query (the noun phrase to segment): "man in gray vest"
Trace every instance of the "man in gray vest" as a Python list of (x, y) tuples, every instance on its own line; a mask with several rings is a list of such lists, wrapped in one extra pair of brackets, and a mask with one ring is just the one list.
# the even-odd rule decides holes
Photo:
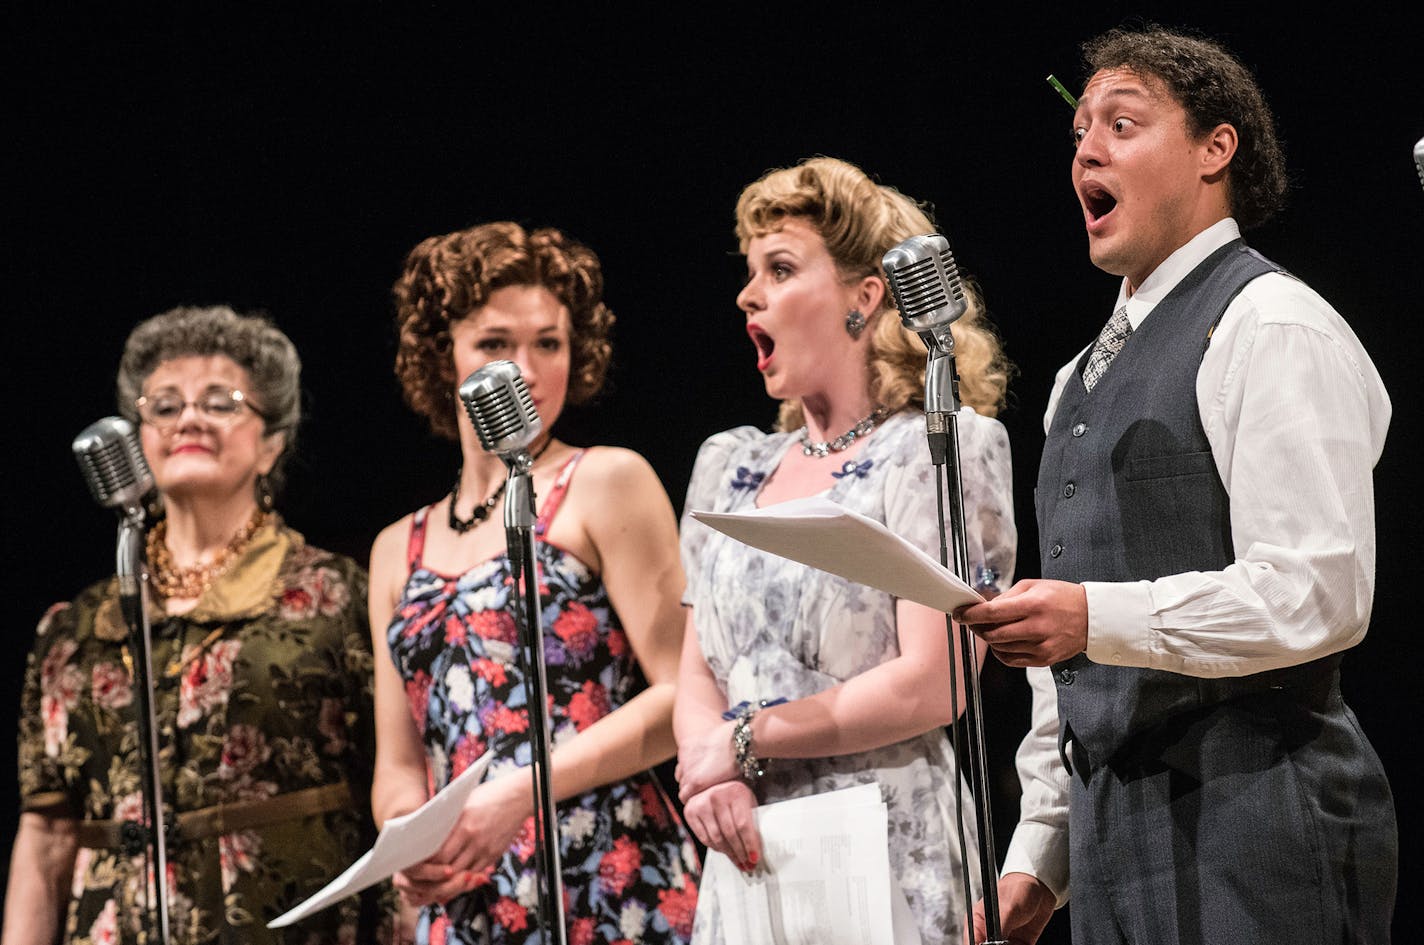
[(1375, 368), (1346, 322), (1320, 295), (1244, 245), (1239, 231), (1267, 220), (1282, 202), (1286, 177), (1272, 117), (1251, 74), (1216, 43), (1159, 30), (1109, 32), (1085, 45), (1088, 81), (1075, 114), (1073, 175), (1094, 264), (1124, 280), (1098, 340), (1059, 372), (1050, 400), (1036, 498), (1043, 580), (1024, 580), (997, 599), (959, 612), (1005, 664), (1028, 667), (1034, 694), (1033, 726), (1019, 753), (1023, 806), (999, 886), (1004, 937), (1032, 943), (1071, 891), (1074, 943), (1388, 942), (1399, 855), (1393, 801), (1380, 762), (1338, 690), (1340, 654), (1364, 638), (1372, 605), (1375, 551), (1372, 470), (1383, 446), (1392, 407)]

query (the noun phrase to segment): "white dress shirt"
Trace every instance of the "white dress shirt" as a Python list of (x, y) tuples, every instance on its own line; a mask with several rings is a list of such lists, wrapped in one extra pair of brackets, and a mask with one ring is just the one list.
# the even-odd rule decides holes
[[(1184, 573), (1138, 582), (1084, 582), (1088, 607), (1087, 658), (1101, 664), (1149, 668), (1198, 677), (1239, 676), (1308, 662), (1358, 644), (1366, 632), (1372, 604), (1375, 564), (1373, 470), (1383, 447), (1391, 412), (1390, 399), (1368, 354), (1341, 316), (1312, 289), (1292, 277), (1272, 272), (1252, 280), (1226, 308), (1197, 373), (1196, 394), (1200, 418), (1222, 482), (1228, 494), (1235, 561), (1221, 571)], [(1058, 755), (1056, 689), (1048, 667), (1027, 670), (1034, 700), (1031, 729), (1020, 747), (1017, 762), (1023, 789), (1021, 818), (1006, 856), (1004, 871), (1034, 874), (1066, 902), (1068, 891), (1068, 776)], [(1125, 303), (1134, 330), (1205, 257), (1240, 235), (1236, 222), (1228, 217), (1203, 231), (1165, 260), (1130, 297), (1125, 279), (1113, 310)], [(1048, 430), (1060, 397), (1081, 357), (1081, 352), (1058, 372), (1043, 423)]]

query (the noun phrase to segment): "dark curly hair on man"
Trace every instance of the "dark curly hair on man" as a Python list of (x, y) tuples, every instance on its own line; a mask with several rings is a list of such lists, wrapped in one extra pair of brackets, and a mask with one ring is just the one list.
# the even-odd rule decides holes
[(1233, 125), (1238, 137), (1238, 150), (1229, 164), (1227, 180), (1233, 215), (1243, 230), (1268, 222), (1283, 206), (1288, 185), (1283, 152), (1277, 137), (1275, 120), (1254, 77), (1233, 53), (1211, 40), (1150, 25), (1140, 30), (1113, 29), (1083, 44), (1083, 53), (1087, 79), (1102, 70), (1123, 69), (1145, 79), (1157, 79), (1187, 113), (1189, 134), (1198, 139), (1222, 123)]
[(509, 286), (535, 285), (548, 289), (569, 311), (571, 328), (569, 404), (585, 404), (601, 390), (611, 358), (610, 333), (616, 317), (602, 301), (603, 279), (599, 259), (592, 250), (551, 227), (527, 231), (515, 222), (488, 223), (424, 240), (408, 254), (402, 273), (393, 288), (398, 336), (395, 371), (409, 406), (428, 420), (434, 433), (452, 440), (458, 439), (456, 385), (449, 326), (483, 306), (495, 290)]

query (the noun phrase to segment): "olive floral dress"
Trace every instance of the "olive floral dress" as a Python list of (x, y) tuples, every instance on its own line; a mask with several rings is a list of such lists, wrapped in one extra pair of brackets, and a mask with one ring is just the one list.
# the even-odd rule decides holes
[[(530, 762), (526, 690), (516, 651), (518, 629), (511, 610), (515, 586), (508, 557), (502, 553), (459, 575), (441, 575), (421, 563), (428, 506), (414, 515), (408, 551), (409, 575), (388, 632), (388, 642), (426, 750), (432, 792), (441, 789), (490, 749), (495, 756), (486, 778)], [(557, 805), (569, 945), (656, 943), (685, 943), (691, 933), (700, 869), (694, 845), (654, 774), (646, 771), (624, 781), (602, 786)], [(535, 527), (550, 723), (555, 747), (626, 703), (642, 687), (634, 655), (602, 581), (577, 556), (542, 539), (567, 492), (582, 451), (564, 465), (540, 511)], [(422, 943), (538, 943), (535, 840), (531, 816), (513, 845), (473, 890), (446, 903), (423, 908), (416, 939)]]
[[(370, 642), (366, 623), (366, 575), (352, 560), (314, 548), (272, 515), (232, 566), (203, 593), (194, 611), (176, 617), (151, 609), (152, 659), (163, 795), (169, 809), (169, 889), (171, 941), (178, 945), (190, 943), (356, 943), (387, 938), (373, 923), (378, 911), (373, 896), (343, 901), (288, 929), (268, 931), (265, 924), (323, 887), (368, 848), (373, 836), (367, 811), (373, 741)], [(119, 822), (140, 820), (143, 804), (128, 629), (120, 614), (114, 579), (87, 588), (74, 602), (53, 606), (41, 620), (26, 671), (19, 736), (20, 784), (23, 810), (78, 819), (80, 843), (63, 937), (66, 944), (137, 942), (144, 901), (144, 855), (123, 850)]]

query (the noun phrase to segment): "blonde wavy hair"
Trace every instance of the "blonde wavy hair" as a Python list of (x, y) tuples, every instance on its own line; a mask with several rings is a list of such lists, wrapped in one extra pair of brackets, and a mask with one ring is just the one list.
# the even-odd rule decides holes
[[(880, 260), (889, 249), (911, 236), (936, 232), (925, 208), (894, 188), (875, 183), (861, 168), (839, 159), (815, 156), (789, 168), (772, 169), (742, 191), (736, 206), (736, 235), (743, 254), (753, 238), (778, 230), (788, 218), (801, 218), (819, 233), (841, 276), (848, 281), (869, 275), (884, 279)], [(917, 335), (903, 327), (887, 286), (881, 309), (863, 314), (874, 323), (868, 354), (871, 399), (895, 412), (924, 406), (925, 347)], [(952, 326), (962, 402), (984, 416), (994, 416), (1003, 408), (1013, 366), (1005, 355), (999, 337), (985, 316), (978, 287), (966, 280), (967, 310)], [(794, 430), (804, 424), (801, 402), (791, 399), (781, 402), (777, 427), (782, 430)]]

